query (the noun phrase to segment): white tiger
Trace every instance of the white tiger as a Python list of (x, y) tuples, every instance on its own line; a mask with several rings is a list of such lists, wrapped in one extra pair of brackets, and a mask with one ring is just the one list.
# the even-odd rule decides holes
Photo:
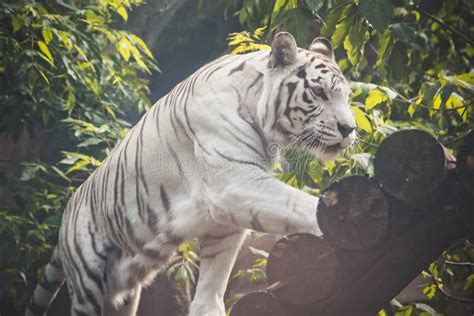
[(204, 66), (157, 102), (131, 131), (114, 149), (103, 163), (78, 189), (66, 207), (59, 235), (59, 242), (45, 271), (44, 279), (36, 288), (25, 315), (43, 314), (66, 278), (72, 304), (71, 315), (135, 315), (142, 286), (148, 284), (182, 241), (197, 238), (200, 242), (200, 272), (195, 296), (190, 307), (190, 316), (225, 316), (223, 298), (230, 272), (247, 228), (277, 234), (304, 232), (321, 235), (316, 216), (318, 199), (283, 183), (271, 176), (271, 169), (277, 156), (273, 147), (305, 148), (321, 160), (334, 158), (355, 140), (355, 123), (349, 105), (350, 88), (335, 62), (331, 44), (325, 38), (315, 38), (309, 50), (297, 48), (294, 38), (288, 32), (277, 33), (270, 50), (235, 56), (225, 56)]

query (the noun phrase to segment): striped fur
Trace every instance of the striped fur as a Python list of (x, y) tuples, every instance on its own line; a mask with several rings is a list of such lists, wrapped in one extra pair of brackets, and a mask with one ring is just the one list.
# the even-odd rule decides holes
[(318, 199), (278, 181), (269, 174), (280, 149), (287, 147), (309, 150), (321, 159), (331, 158), (353, 142), (353, 128), (354, 122), (348, 106), (349, 86), (332, 59), (318, 52), (296, 48), (293, 38), (287, 33), (280, 33), (275, 37), (271, 52), (259, 52), (237, 56), (224, 56), (204, 66), (177, 86), (153, 106), (96, 170), (78, 189), (67, 205), (59, 235), (59, 242), (49, 263), (46, 267), (44, 280), (37, 286), (25, 315), (43, 315), (65, 278), (72, 301), (71, 315), (134, 315), (141, 288), (149, 283), (182, 241), (198, 237), (201, 247), (200, 277), (190, 312), (194, 316), (225, 316), (223, 297), (231, 269), (247, 228), (271, 233), (308, 232), (321, 235), (316, 219)]

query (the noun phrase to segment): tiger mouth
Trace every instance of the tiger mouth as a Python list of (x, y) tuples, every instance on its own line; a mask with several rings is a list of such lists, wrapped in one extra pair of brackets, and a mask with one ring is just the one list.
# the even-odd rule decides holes
[(312, 130), (308, 130), (300, 134), (299, 137), (300, 141), (298, 142), (308, 149), (314, 149), (322, 151), (322, 152), (330, 154), (337, 153), (343, 149), (340, 143), (332, 144), (330, 145), (326, 143), (321, 141), (319, 136)]
[(311, 142), (305, 147), (308, 147), (308, 149), (317, 149), (322, 151), (326, 153), (336, 153), (342, 150), (343, 148), (340, 143), (337, 143), (332, 145), (328, 145), (322, 142), (320, 142), (316, 140), (316, 141)]
[(294, 144), (296, 147), (301, 146), (309, 150), (319, 150), (325, 153), (330, 154), (336, 154), (345, 148), (343, 148), (340, 143), (329, 145), (326, 143), (319, 140), (320, 138), (314, 130), (310, 129), (297, 134), (292, 133), (286, 130), (281, 123), (277, 122), (274, 125), (275, 129), (284, 135), (290, 143), (292, 138), (297, 137), (298, 141)]

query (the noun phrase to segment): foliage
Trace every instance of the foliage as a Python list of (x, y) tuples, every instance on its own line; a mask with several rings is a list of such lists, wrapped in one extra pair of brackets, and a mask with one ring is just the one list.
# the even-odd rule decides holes
[[(250, 30), (265, 27), (265, 36), (252, 39), (252, 45), (264, 44), (276, 31), (286, 30), (293, 34), (299, 46), (307, 47), (313, 36), (319, 35), (331, 38), (339, 66), (351, 83), (353, 91), (351, 103), (358, 127), (358, 144), (351, 153), (332, 162), (322, 165), (304, 155), (297, 157), (287, 152), (285, 166), (276, 166), (277, 177), (284, 182), (317, 194), (335, 180), (349, 174), (364, 174), (373, 175), (373, 158), (378, 145), (390, 134), (400, 129), (415, 127), (425, 130), (435, 136), (449, 149), (455, 151), (463, 137), (473, 127), (472, 106), (474, 98), (474, 77), (471, 66), (474, 41), (471, 36), (473, 29), (471, 22), (474, 8), (473, 1), (457, 0), (453, 1), (363, 0), (277, 0), (273, 1), (257, 0), (229, 0), (229, 8), (233, 8), (243, 27)], [(439, 260), (437, 265), (429, 269), (426, 274), (432, 281), (423, 292), (431, 298), (440, 301), (446, 298), (439, 289), (452, 287), (462, 281), (464, 285), (459, 296), (474, 297), (474, 278), (469, 266), (449, 266)], [(471, 243), (463, 243), (446, 252), (444, 256), (465, 262), (473, 262)], [(416, 307), (408, 305), (396, 315), (415, 315)], [(231, 41), (235, 52), (245, 51), (247, 44)], [(239, 33), (247, 38), (250, 31)], [(233, 38), (239, 38), (238, 33), (233, 33)]]
[[(0, 2), (0, 130), (16, 139), (25, 134), (44, 135), (44, 139), (32, 138), (32, 142), (41, 140), (46, 145), (35, 162), (1, 162), (0, 185), (9, 188), (12, 198), (10, 203), (0, 205), (0, 236), (2, 240), (0, 268), (8, 291), (7, 299), (19, 309), (29, 294), (25, 289), (35, 284), (47, 257), (51, 253), (65, 203), (80, 183), (96, 168), (118, 140), (125, 135), (129, 126), (124, 119), (128, 112), (142, 111), (149, 107), (147, 80), (143, 76), (156, 69), (152, 54), (141, 38), (118, 28), (119, 22), (128, 20), (128, 11), (142, 0), (24, 0)], [(465, 0), (373, 0), (228, 0), (228, 12), (233, 11), (246, 31), (229, 34), (229, 40), (235, 54), (270, 48), (265, 42), (278, 30), (287, 30), (294, 34), (299, 46), (307, 47), (312, 35), (320, 34), (332, 40), (340, 67), (351, 81), (353, 92), (351, 105), (359, 128), (359, 142), (351, 154), (322, 165), (307, 156), (287, 153), (285, 161), (275, 169), (276, 176), (281, 180), (316, 195), (334, 181), (348, 174), (373, 174), (373, 155), (382, 140), (397, 130), (414, 126), (430, 132), (451, 150), (456, 150), (460, 140), (473, 126), (472, 109), (474, 78), (470, 64), (474, 53), (471, 26), (473, 2)], [(474, 257), (472, 244), (463, 242), (454, 246), (424, 272), (429, 282), (423, 291), (430, 299), (443, 301), (447, 292), (462, 284), (459, 296), (474, 296), (474, 278), (471, 267)], [(198, 260), (198, 244), (194, 241), (180, 245), (178, 255), (169, 262), (167, 271), (180, 285), (195, 284)], [(244, 277), (254, 282), (265, 278), (266, 255), (257, 249), (258, 259), (250, 269), (234, 271), (230, 286)], [(424, 315), (417, 305), (408, 305), (400, 308), (396, 315)], [(227, 307), (236, 299), (234, 295), (228, 299)]]
[[(121, 20), (127, 20), (130, 7), (140, 4), (141, 0), (38, 1), (33, 0), (0, 3), (0, 131), (16, 140), (23, 134), (30, 134), (30, 142), (41, 142), (45, 144), (35, 163), (27, 163), (22, 161), (2, 162), (0, 178), (12, 196), (11, 203), (0, 204), (0, 235), (3, 242), (1, 270), (6, 281), (7, 301), (15, 303), (18, 309), (29, 294), (24, 287), (33, 286), (54, 246), (62, 211), (68, 199), (80, 183), (96, 168), (119, 139), (124, 136), (129, 125), (124, 119), (128, 111), (144, 111), (151, 105), (148, 96), (148, 82), (143, 75), (157, 69), (152, 55), (143, 40), (135, 35), (117, 28)], [(44, 135), (43, 140), (37, 135)]]
[(265, 27), (257, 28), (254, 32), (250, 33), (245, 31), (241, 32), (237, 32), (229, 34), (228, 41), (229, 39), (229, 46), (236, 46), (231, 53), (234, 54), (245, 53), (260, 50), (266, 50), (271, 49), (269, 45), (258, 43), (261, 39), (264, 34)]

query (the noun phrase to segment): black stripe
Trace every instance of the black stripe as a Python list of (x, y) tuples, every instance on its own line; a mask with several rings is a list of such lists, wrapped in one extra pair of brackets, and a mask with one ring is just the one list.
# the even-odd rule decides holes
[(143, 253), (148, 257), (153, 260), (157, 261), (161, 261), (167, 258), (163, 255), (159, 250), (151, 248), (144, 248), (144, 249)]
[(240, 226), (237, 221), (235, 217), (231, 212), (229, 215), (229, 216), (232, 223), (236, 226)]
[(143, 149), (144, 145), (143, 140), (143, 132), (145, 124), (145, 119), (143, 119), (139, 134), (140, 152), (140, 178), (145, 189), (145, 194), (149, 196), (149, 192), (148, 185), (146, 181), (146, 175), (144, 171), (143, 170), (143, 164), (142, 160), (143, 154)]
[(241, 138), (229, 129), (227, 129), (227, 132), (232, 136), (240, 143), (247, 147), (248, 148), (256, 154), (265, 161), (266, 161), (266, 157), (254, 146), (241, 139)]
[[(278, 113), (280, 109), (281, 103), (281, 92), (283, 88), (283, 82), (281, 82), (279, 87), (278, 92), (279, 92), (275, 101), (274, 108), (274, 122), (276, 122), (277, 121), (279, 116)], [(271, 124), (274, 125), (274, 124), (275, 123)]]
[[(96, 275), (92, 269), (88, 266), (87, 261), (84, 256), (82, 252), (82, 250), (75, 236), (76, 236), (77, 233), (75, 228), (74, 230), (74, 247), (79, 259), (88, 278), (92, 280), (96, 285), (99, 290), (102, 291), (102, 284), (100, 276)], [(89, 302), (91, 302), (96, 308), (97, 306), (97, 311), (100, 311), (100, 307), (92, 292), (84, 286), (84, 289)], [(78, 225), (76, 223), (75, 227)]]
[(297, 86), (298, 82), (290, 82), (286, 84), (288, 90), (287, 107), (288, 107), (290, 103)]
[(324, 100), (324, 101), (328, 101), (328, 98), (323, 88), (319, 86), (318, 86), (310, 89), (311, 94), (315, 97), (318, 97)]
[(228, 75), (230, 76), (236, 72), (242, 71), (244, 69), (246, 61), (243, 62), (238, 66), (234, 68), (230, 71)]
[[(73, 242), (75, 251), (78, 257), (82, 264), (83, 268), (90, 279), (96, 283), (98, 289), (102, 291), (102, 287), (101, 278), (93, 273), (87, 264), (85, 259), (82, 253), (82, 250), (77, 240), (77, 227), (78, 213), (73, 220)], [(82, 286), (88, 302), (92, 304), (97, 314), (100, 314), (100, 306), (93, 293), (87, 288), (83, 282), (83, 275), (80, 279)], [(80, 272), (81, 271), (74, 261), (73, 262), (76, 268), (76, 271)]]
[(108, 260), (107, 259), (106, 255), (101, 253), (98, 249), (97, 246), (94, 232), (93, 232), (91, 227), (91, 223), (89, 223), (88, 227), (88, 231), (91, 238), (91, 241), (92, 249), (96, 255), (102, 259), (104, 261)]
[(290, 115), (292, 110), (289, 106), (294, 93), (298, 82), (290, 82), (286, 84), (288, 91), (288, 95), (286, 107), (284, 113), (284, 114), (288, 119), (291, 125), (291, 127), (294, 127), (294, 124), (292, 120), (291, 119), (291, 115)]
[(307, 93), (305, 90), (303, 93), (302, 100), (306, 103), (311, 104), (312, 102), (308, 97)]
[(95, 185), (98, 179), (97, 178), (97, 177), (92, 176), (91, 179), (91, 184), (89, 193), (90, 197), (89, 202), (90, 210), (92, 218), (93, 223), (97, 223), (97, 220), (95, 212), (97, 211), (96, 208), (96, 190)]
[(184, 181), (186, 177), (185, 178), (184, 172), (182, 168), (182, 166), (177, 154), (176, 153), (172, 148), (168, 142), (167, 141), (167, 145), (168, 149), (172, 155), (175, 162), (178, 168), (178, 172), (179, 172), (180, 176)]
[(201, 149), (207, 154), (209, 155), (209, 154), (208, 150), (203, 147), (205, 146), (202, 145), (197, 137), (195, 132), (193, 128), (191, 127), (187, 111), (187, 104), (185, 104), (184, 107), (184, 113), (187, 127), (188, 127), (190, 131), (193, 136), (193, 138)]
[[(190, 87), (191, 85), (189, 80), (186, 80), (183, 85), (185, 89), (181, 94), (180, 92), (180, 101), (183, 107), (186, 107), (186, 105), (189, 95)], [(181, 130), (189, 140), (193, 140), (191, 136), (188, 133), (182, 121), (176, 112), (177, 110), (177, 106), (176, 104), (173, 108), (173, 112), (175, 117), (175, 119), (178, 123)]]
[(179, 135), (178, 134), (178, 130), (173, 119), (172, 115), (172, 111), (170, 109), (169, 112), (169, 119), (171, 123), (172, 127), (172, 128), (176, 137), (176, 138), (180, 139)]
[(248, 87), (246, 92), (246, 96), (248, 94), (249, 90), (257, 84), (263, 76), (263, 73), (259, 72), (258, 73), (258, 74), (254, 80)]
[(138, 238), (137, 237), (130, 222), (128, 218), (126, 218), (125, 221), (126, 232), (128, 233), (128, 237), (132, 242), (135, 246), (137, 250), (139, 250), (143, 248), (144, 242)]
[(303, 67), (303, 68), (298, 71), (297, 76), (298, 77), (303, 79), (306, 78), (306, 72), (305, 70), (306, 66)]
[(160, 195), (164, 209), (167, 215), (169, 216), (170, 208), (170, 204), (168, 196), (163, 185), (160, 185)]
[(156, 235), (159, 233), (159, 230), (157, 226), (158, 222), (158, 220), (156, 215), (149, 205), (147, 203), (147, 224), (151, 232)]
[(241, 109), (239, 105), (239, 112), (238, 110), (239, 117), (251, 127), (255, 132), (258, 136), (260, 140), (263, 149), (264, 148), (265, 150), (265, 154), (268, 162), (269, 160), (270, 162), (270, 158), (268, 154), (267, 147), (267, 141), (263, 132), (255, 123), (255, 122), (248, 121), (243, 115), (241, 112)]
[[(67, 264), (72, 263), (68, 270), (72, 273), (67, 274), (72, 274), (73, 278), (72, 279), (74, 283), (73, 287), (76, 291), (74, 293), (76, 296), (79, 303), (82, 304), (86, 301), (85, 300), (80, 290), (85, 290), (85, 289), (82, 277), (80, 277), (80, 270), (76, 262), (73, 258), (70, 245), (66, 241), (66, 244), (63, 249), (64, 249), (64, 256), (68, 257), (62, 264)], [(68, 222), (68, 226), (73, 225), (73, 229), (75, 230), (75, 222), (73, 221), (73, 217)], [(72, 227), (68, 227), (68, 231), (70, 231)], [(75, 231), (73, 233), (75, 237)], [(87, 297), (87, 292), (86, 295)]]
[(158, 139), (162, 140), (161, 139), (160, 126), (159, 120), (160, 118), (159, 113), (161, 109), (162, 105), (163, 102), (160, 102), (155, 105), (156, 107), (156, 112), (155, 110), (156, 116), (156, 128)]
[(264, 171), (266, 171), (264, 167), (255, 162), (243, 160), (238, 159), (231, 157), (228, 156), (220, 152), (216, 149), (214, 147), (214, 151), (221, 157), (231, 162), (255, 166)]
[(135, 180), (135, 192), (137, 204), (139, 218), (141, 219), (142, 223), (146, 222), (143, 214), (144, 210), (143, 205), (141, 205), (140, 190), (140, 180), (139, 161), (140, 149), (140, 143), (141, 142), (137, 141), (137, 146), (135, 156), (135, 171), (137, 176)]

